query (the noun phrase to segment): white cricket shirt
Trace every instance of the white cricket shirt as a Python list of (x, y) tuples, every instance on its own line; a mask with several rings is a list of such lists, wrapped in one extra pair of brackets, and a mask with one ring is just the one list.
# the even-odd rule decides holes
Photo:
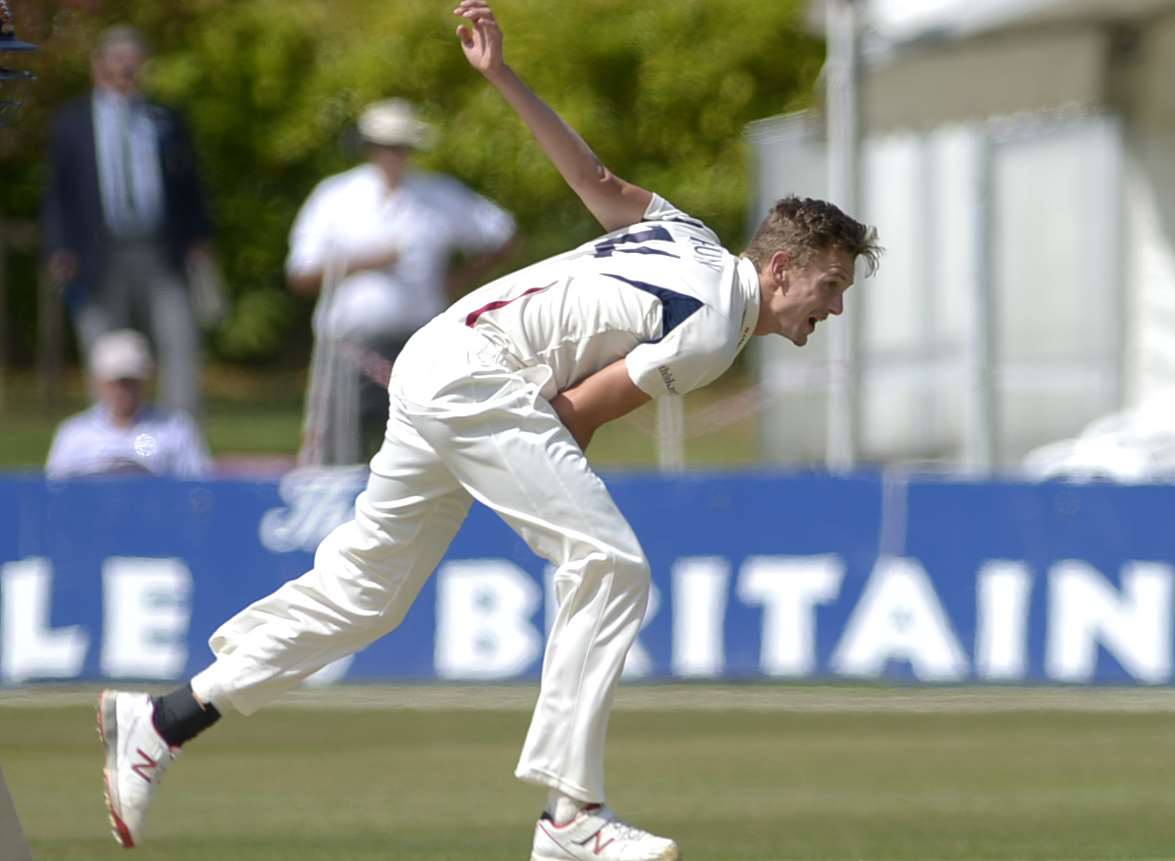
[(399, 259), (382, 269), (357, 271), (342, 279), (328, 295), (323, 293), (315, 310), (314, 327), (318, 335), (359, 338), (411, 333), (445, 308), (449, 300), (445, 287), (448, 266), (453, 252), (475, 253), (497, 249), (514, 234), (514, 222), (509, 213), (450, 177), (414, 170), (407, 172), (398, 187), (390, 191), (380, 170), (372, 164), (366, 163), (321, 181), (303, 205), (292, 228), (286, 268), (289, 273), (331, 269), (334, 265), (394, 248)]
[(521, 368), (545, 366), (552, 372), (540, 391), (547, 400), (623, 356), (632, 382), (649, 395), (683, 394), (709, 383), (727, 370), (753, 333), (759, 315), (760, 295), (758, 275), (752, 262), (725, 251), (714, 231), (655, 194), (642, 221), (485, 285), (457, 302), (441, 316), (474, 329)]

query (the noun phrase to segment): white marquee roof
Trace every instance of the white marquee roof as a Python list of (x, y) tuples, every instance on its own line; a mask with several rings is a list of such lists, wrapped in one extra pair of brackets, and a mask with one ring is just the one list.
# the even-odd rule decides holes
[[(1142, 22), (1175, 11), (1175, 0), (860, 0), (867, 71), (863, 79), (863, 126), (876, 130), (926, 127), (948, 122), (1061, 107), (1100, 107), (1106, 103), (1108, 82), (1106, 70), (1109, 23)], [(823, 0), (815, 0), (810, 9), (814, 24), (823, 24)]]
[(870, 28), (883, 39), (900, 42), (937, 37), (955, 38), (1014, 27), (1065, 22), (1090, 22), (1140, 19), (1175, 7), (1173, 0), (864, 0), (865, 16)]

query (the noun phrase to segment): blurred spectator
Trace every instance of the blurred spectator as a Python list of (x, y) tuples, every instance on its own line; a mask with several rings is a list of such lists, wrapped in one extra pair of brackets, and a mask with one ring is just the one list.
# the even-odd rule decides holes
[(204, 476), (210, 469), (210, 459), (206, 445), (197, 426), (187, 413), (157, 408), (145, 402), (144, 391), (152, 374), (152, 358), (146, 338), (134, 330), (118, 330), (97, 336), (88, 362), (99, 400), (92, 408), (67, 419), (59, 426), (51, 446), (46, 466), (46, 475), (50, 478), (119, 473), (145, 473), (190, 478)]
[(133, 27), (119, 26), (103, 32), (92, 56), (93, 91), (65, 105), (54, 119), (50, 147), (51, 175), (43, 202), (44, 241), (50, 279), (64, 290), (82, 354), (88, 356), (99, 334), (135, 324), (149, 331), (159, 356), (161, 401), (196, 414), (199, 408), (199, 336), (187, 274), (199, 272), (201, 285), (208, 286), (214, 266), (209, 245), (210, 225), (191, 138), (179, 113), (143, 99), (138, 75), (148, 55), (144, 36)]
[[(388, 413), (387, 379), (391, 364), (414, 331), (475, 285), (513, 246), (514, 223), (511, 215), (450, 177), (422, 172), (409, 166), (412, 153), (429, 145), (430, 130), (407, 101), (395, 99), (370, 104), (357, 122), (366, 158), (365, 163), (320, 182), (301, 208), (291, 233), (287, 272), (290, 288), (302, 294), (320, 293), (314, 319), (316, 341), (301, 462), (311, 464), (351, 464), (367, 460), (381, 444)], [(460, 265), (450, 267), (456, 252), (465, 256)]]

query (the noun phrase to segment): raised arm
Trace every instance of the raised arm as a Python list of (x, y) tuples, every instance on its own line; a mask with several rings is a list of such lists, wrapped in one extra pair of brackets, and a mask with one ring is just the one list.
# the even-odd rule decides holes
[(502, 47), (502, 33), (486, 0), (462, 0), (454, 12), (466, 20), (457, 30), (466, 58), (498, 91), (524, 122), (565, 180), (605, 229), (609, 231), (641, 221), (652, 197), (651, 193), (612, 174), (577, 132), (528, 87), (504, 61)]

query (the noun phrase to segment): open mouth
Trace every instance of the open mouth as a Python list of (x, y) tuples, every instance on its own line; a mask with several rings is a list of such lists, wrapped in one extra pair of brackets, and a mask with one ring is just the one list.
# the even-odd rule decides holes
[(808, 318), (809, 328), (809, 332), (814, 332), (817, 324), (819, 322), (817, 317), (813, 316)]

